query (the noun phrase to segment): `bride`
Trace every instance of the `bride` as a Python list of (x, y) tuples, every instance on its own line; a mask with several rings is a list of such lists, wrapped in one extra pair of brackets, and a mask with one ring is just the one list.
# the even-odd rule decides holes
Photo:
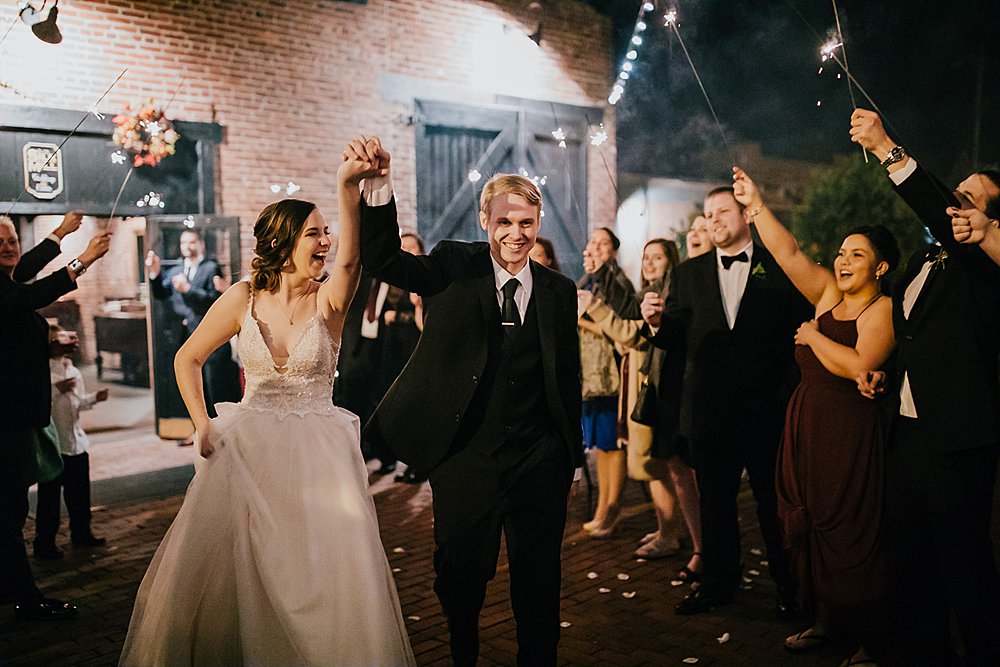
[[(253, 226), (256, 243), (251, 280), (234, 285), (214, 305), (174, 359), (179, 389), (197, 430), (201, 461), (178, 515), (162, 541), (141, 584), (120, 661), (120, 665), (414, 665), (390, 569), (379, 536), (376, 515), (359, 446), (359, 421), (355, 415), (332, 405), (331, 394), (344, 318), (359, 280), (359, 184), (362, 179), (387, 172), (390, 158), (377, 139), (357, 138), (347, 148), (337, 175), (340, 222), (339, 241), (330, 279), (320, 283), (331, 242), (322, 213), (310, 202), (288, 199), (266, 206)], [(200, 368), (212, 352), (237, 333), (246, 373), (246, 393), (240, 404), (218, 404), (218, 417), (210, 421), (204, 403)]]

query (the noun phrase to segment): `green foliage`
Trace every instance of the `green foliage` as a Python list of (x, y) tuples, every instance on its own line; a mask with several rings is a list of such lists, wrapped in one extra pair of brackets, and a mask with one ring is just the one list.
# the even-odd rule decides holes
[(805, 252), (824, 266), (830, 267), (848, 229), (859, 225), (880, 224), (889, 229), (895, 236), (901, 252), (901, 263), (905, 264), (910, 255), (927, 241), (926, 231), (917, 217), (895, 193), (885, 170), (872, 157), (867, 165), (859, 151), (823, 170), (806, 192), (802, 205), (796, 208), (791, 217), (791, 229)]

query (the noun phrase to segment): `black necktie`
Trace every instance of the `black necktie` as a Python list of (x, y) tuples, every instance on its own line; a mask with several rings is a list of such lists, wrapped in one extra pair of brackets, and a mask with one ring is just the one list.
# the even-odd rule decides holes
[(502, 288), (503, 297), (502, 314), (502, 322), (506, 332), (512, 333), (517, 331), (521, 324), (520, 314), (516, 303), (514, 297), (516, 290), (520, 283), (516, 278), (512, 278), (505, 283)]
[(721, 255), (721, 261), (724, 269), (728, 271), (734, 262), (749, 262), (749, 259), (745, 251), (733, 256)]

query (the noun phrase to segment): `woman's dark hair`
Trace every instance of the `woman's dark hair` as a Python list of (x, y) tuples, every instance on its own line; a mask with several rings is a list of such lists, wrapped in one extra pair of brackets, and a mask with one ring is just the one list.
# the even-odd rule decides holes
[(669, 281), (670, 272), (680, 261), (679, 251), (676, 243), (663, 238), (655, 238), (646, 242), (643, 247), (643, 250), (650, 245), (655, 244), (659, 244), (667, 258), (668, 262), (664, 276), (653, 283), (648, 283), (643, 277), (641, 280), (640, 295), (651, 290), (647, 289), (652, 285), (657, 284), (663, 285), (658, 291), (663, 291)]
[(548, 238), (537, 236), (535, 242), (543, 248), (550, 261), (549, 268), (560, 273), (561, 269), (557, 259), (553, 243)]
[(886, 273), (882, 276), (881, 289), (884, 294), (891, 294), (891, 286), (886, 277), (897, 265), (900, 259), (900, 252), (894, 235), (885, 227), (881, 225), (863, 225), (850, 228), (844, 237), (856, 234), (865, 236), (874, 249), (877, 262), (885, 261), (888, 266)]
[(274, 293), (279, 289), (281, 271), (290, 260), (295, 244), (309, 216), (316, 208), (314, 203), (296, 199), (284, 199), (269, 205), (262, 210), (254, 226), (254, 235), (256, 239), (255, 256), (252, 261), (250, 283), (252, 290)]
[(607, 227), (600, 227), (596, 230), (601, 230), (607, 233), (611, 241), (613, 249), (616, 251), (620, 248), (621, 242), (611, 229)]

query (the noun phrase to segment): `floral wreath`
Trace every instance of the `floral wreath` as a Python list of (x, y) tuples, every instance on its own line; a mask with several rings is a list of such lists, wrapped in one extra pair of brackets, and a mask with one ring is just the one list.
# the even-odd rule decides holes
[(161, 109), (156, 108), (154, 101), (150, 99), (148, 103), (132, 114), (130, 106), (126, 104), (124, 113), (116, 115), (112, 120), (116, 126), (113, 135), (113, 142), (133, 154), (134, 158), (133, 163), (136, 168), (142, 165), (156, 166), (165, 156), (175, 154), (175, 145), (180, 136), (174, 129), (172, 124)]

